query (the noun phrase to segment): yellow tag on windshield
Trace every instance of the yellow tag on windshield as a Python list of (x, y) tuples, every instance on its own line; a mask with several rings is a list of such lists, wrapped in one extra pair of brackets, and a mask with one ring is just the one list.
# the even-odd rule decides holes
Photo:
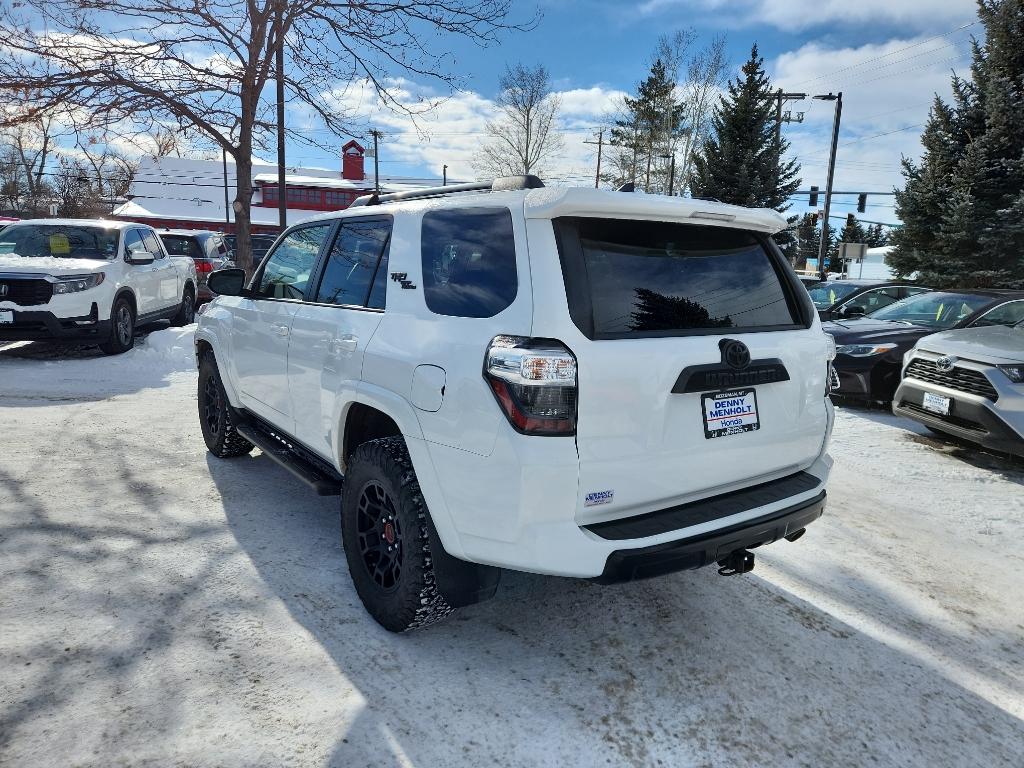
[(940, 304), (938, 309), (936, 313), (936, 322), (940, 321), (945, 308), (945, 304)]
[(830, 305), (832, 305), (836, 303), (836, 295), (834, 289), (830, 289), (829, 296), (829, 301)]
[(70, 243), (66, 235), (62, 234), (51, 234), (49, 240), (49, 247), (51, 255), (67, 255), (71, 253)]

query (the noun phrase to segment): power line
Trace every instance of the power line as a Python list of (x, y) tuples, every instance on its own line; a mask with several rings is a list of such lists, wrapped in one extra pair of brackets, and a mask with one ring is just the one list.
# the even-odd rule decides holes
[[(918, 42), (897, 50), (866, 59), (856, 64), (850, 65), (798, 83), (793, 86), (797, 86), (830, 78), (837, 74), (862, 67), (867, 64), (884, 59), (940, 39), (948, 37), (976, 24), (980, 21), (976, 19), (947, 32)], [(891, 65), (900, 62), (890, 62)]]

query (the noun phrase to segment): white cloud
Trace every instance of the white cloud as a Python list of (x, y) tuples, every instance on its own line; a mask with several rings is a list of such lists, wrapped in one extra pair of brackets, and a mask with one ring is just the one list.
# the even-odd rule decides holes
[[(475, 177), (471, 162), (472, 157), (486, 137), (486, 123), (496, 117), (496, 108), (493, 101), (473, 91), (462, 91), (441, 99), (431, 90), (410, 81), (397, 80), (390, 83), (392, 96), (402, 105), (419, 113), (411, 116), (385, 107), (373, 88), (367, 84), (359, 84), (333, 93), (329, 99), (336, 107), (358, 115), (361, 123), (381, 129), (386, 134), (380, 151), (382, 161), (396, 161), (427, 169), (440, 177), (443, 165), (447, 165), (449, 178), (470, 179)], [(560, 116), (564, 137), (564, 154), (549, 170), (549, 179), (569, 182), (591, 178), (596, 147), (582, 143), (593, 134), (622, 92), (599, 85), (556, 91), (562, 105)], [(391, 172), (386, 163), (381, 168), (381, 175)]]
[(640, 14), (649, 15), (685, 10), (692, 13), (695, 5), (724, 27), (745, 26), (767, 24), (789, 31), (834, 24), (838, 22), (901, 25), (911, 30), (933, 30), (944, 25), (950, 26), (972, 20), (977, 9), (974, 0), (688, 0), (648, 0), (639, 6)]
[[(805, 92), (810, 95), (843, 91), (843, 107), (835, 183), (838, 190), (888, 191), (901, 184), (900, 163), (901, 156), (918, 157), (921, 151), (919, 137), (935, 93), (948, 99), (951, 69), (966, 74), (970, 52), (964, 36), (930, 40), (927, 36), (895, 40), (852, 48), (835, 48), (816, 41), (776, 57), (770, 70), (774, 84), (789, 92)], [(804, 123), (786, 125), (785, 134), (791, 143), (791, 152), (802, 164), (803, 187), (815, 184), (824, 189), (835, 102), (809, 100), (787, 104), (786, 109), (806, 111)], [(874, 207), (881, 203), (892, 203), (892, 197), (868, 198), (872, 207), (864, 218), (895, 222), (891, 207)], [(856, 203), (856, 198), (846, 197), (832, 201), (845, 213), (844, 203)]]

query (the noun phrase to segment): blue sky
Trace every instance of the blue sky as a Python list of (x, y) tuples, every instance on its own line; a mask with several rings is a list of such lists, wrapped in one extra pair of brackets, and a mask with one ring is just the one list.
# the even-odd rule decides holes
[[(505, 33), (497, 44), (483, 50), (462, 38), (431, 33), (427, 44), (436, 52), (445, 52), (448, 70), (462, 76), (461, 89), (451, 94), (429, 80), (396, 79), (392, 84), (399, 100), (412, 104), (443, 99), (434, 110), (415, 119), (382, 108), (373, 90), (359, 84), (340, 84), (330, 99), (357, 117), (353, 134), (374, 125), (386, 134), (380, 150), (381, 174), (439, 178), (445, 164), (450, 178), (473, 178), (471, 157), (485, 137), (485, 124), (495, 116), (493, 100), (501, 74), (508, 63), (545, 64), (563, 104), (559, 123), (565, 138), (563, 153), (550, 170), (549, 182), (589, 184), (594, 172), (596, 147), (586, 143), (607, 120), (614, 103), (646, 76), (659, 35), (693, 27), (698, 36), (697, 48), (718, 35), (726, 36), (730, 76), (734, 76), (756, 41), (775, 86), (811, 94), (843, 90), (844, 109), (836, 178), (836, 189), (886, 193), (901, 182), (900, 157), (920, 155), (919, 135), (934, 93), (948, 97), (951, 71), (967, 74), (971, 35), (982, 35), (973, 0), (636, 0), (626, 3), (609, 0), (540, 0), (541, 19), (533, 31)], [(802, 165), (802, 187), (824, 186), (833, 111), (831, 103), (809, 100), (788, 107), (806, 112), (804, 123), (785, 126), (792, 154)], [(339, 153), (290, 142), (288, 165), (340, 168)], [(293, 104), (288, 110), (288, 123), (331, 146), (345, 143), (330, 137), (306, 111)], [(891, 196), (870, 196), (864, 219), (895, 223)], [(537, 1), (514, 0), (512, 20), (529, 20), (538, 8)], [(856, 196), (837, 198), (833, 207), (840, 215), (855, 207)], [(805, 200), (794, 202), (794, 212), (808, 211)], [(273, 99), (271, 87), (263, 97)]]
[[(406, 119), (381, 113), (373, 119), (388, 135), (381, 149), (381, 174), (439, 175), (443, 162), (449, 164), (449, 174), (471, 176), (468, 159), (481, 139), (499, 78), (507, 62), (546, 64), (563, 99), (562, 123), (566, 130), (566, 153), (556, 175), (567, 182), (584, 181), (593, 171), (593, 147), (582, 143), (599, 123), (617, 93), (631, 90), (646, 74), (654, 47), (660, 34), (693, 26), (702, 41), (726, 34), (731, 75), (744, 63), (752, 43), (757, 42), (770, 75), (785, 89), (813, 93), (843, 90), (844, 109), (836, 183), (837, 189), (890, 191), (899, 180), (900, 155), (918, 156), (918, 137), (933, 94), (948, 95), (951, 70), (966, 72), (971, 34), (981, 34), (973, 0), (643, 0), (628, 4), (603, 0), (570, 0), (541, 3), (543, 17), (535, 31), (506, 34), (499, 45), (483, 50), (458, 39), (445, 42), (453, 71), (465, 73), (464, 89), (413, 128)], [(810, 100), (790, 108), (807, 111), (805, 123), (785, 128), (793, 153), (803, 165), (804, 185), (824, 185), (833, 105)], [(894, 222), (890, 197), (871, 197), (865, 219)], [(330, 166), (334, 159), (321, 152), (296, 146), (292, 156), (297, 162)], [(404, 83), (411, 93), (436, 94), (427, 83)], [(528, 18), (535, 4), (515, 3), (519, 18)], [(834, 205), (841, 214), (852, 208), (856, 198), (845, 198)], [(367, 111), (369, 98), (355, 100)]]

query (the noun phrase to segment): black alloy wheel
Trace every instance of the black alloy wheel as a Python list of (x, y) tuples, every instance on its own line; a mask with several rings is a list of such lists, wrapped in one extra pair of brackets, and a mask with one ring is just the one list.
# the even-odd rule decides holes
[(357, 507), (357, 527), (360, 555), (371, 579), (385, 592), (393, 592), (399, 584), (402, 572), (403, 554), (401, 528), (393, 500), (382, 486), (375, 481), (370, 481), (361, 490)]

